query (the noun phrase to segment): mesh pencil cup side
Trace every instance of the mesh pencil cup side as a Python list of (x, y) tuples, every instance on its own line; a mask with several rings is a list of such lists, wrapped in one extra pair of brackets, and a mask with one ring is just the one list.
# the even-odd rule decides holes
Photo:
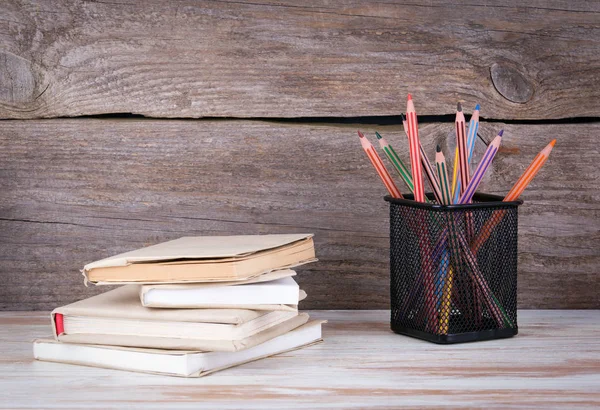
[(510, 337), (518, 333), (516, 304), (517, 300), (517, 269), (518, 207), (523, 201), (502, 202), (502, 198), (493, 195), (475, 194), (472, 204), (444, 206), (436, 204), (430, 194), (431, 203), (416, 203), (408, 195), (405, 199), (385, 198), (390, 204), (390, 271), (391, 327), (394, 332), (420, 338), (437, 343), (454, 343)]

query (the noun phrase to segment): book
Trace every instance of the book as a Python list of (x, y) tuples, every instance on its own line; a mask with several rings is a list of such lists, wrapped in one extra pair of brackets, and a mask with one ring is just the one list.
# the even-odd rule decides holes
[(312, 234), (284, 234), (274, 235), (220, 236), (185, 237), (136, 250), (110, 257), (85, 265), (82, 272), (86, 280), (93, 283), (101, 282), (114, 284), (124, 282), (151, 283), (201, 282), (246, 280), (277, 269), (287, 268), (315, 261), (315, 254)]
[(244, 349), (263, 342), (293, 329), (305, 323), (309, 316), (305, 314), (298, 315), (298, 311), (259, 311), (240, 309), (154, 309), (141, 306), (139, 299), (139, 285), (126, 285), (104, 293), (54, 310), (51, 315), (55, 340), (71, 343), (82, 343), (172, 349), (185, 349), (209, 351), (235, 351)]
[(292, 277), (287, 277), (278, 280), (237, 285), (232, 286), (212, 284), (155, 285), (142, 285), (140, 291), (141, 306), (157, 308), (237, 308), (259, 310), (281, 310), (296, 311), (299, 301), (305, 297), (305, 293), (299, 289), (298, 285)]
[(38, 360), (137, 372), (186, 377), (201, 377), (214, 372), (263, 358), (312, 345), (322, 341), (321, 328), (322, 321), (311, 321), (289, 332), (276, 337), (259, 345), (237, 352), (204, 352), (137, 348), (61, 343), (51, 339), (43, 339), (35, 340), (33, 344), (34, 359)]

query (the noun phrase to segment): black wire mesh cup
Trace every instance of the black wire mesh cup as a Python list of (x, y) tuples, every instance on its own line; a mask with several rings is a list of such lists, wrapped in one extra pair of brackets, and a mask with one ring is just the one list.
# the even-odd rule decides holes
[(420, 203), (412, 200), (412, 194), (398, 200), (386, 195), (385, 200), (390, 203), (390, 235), (391, 327), (394, 332), (442, 344), (459, 343), (510, 337), (518, 333), (517, 318), (517, 257), (518, 207), (523, 201), (503, 202), (500, 196), (476, 193), (471, 204), (443, 206), (435, 203), (432, 194), (427, 194), (430, 203)]

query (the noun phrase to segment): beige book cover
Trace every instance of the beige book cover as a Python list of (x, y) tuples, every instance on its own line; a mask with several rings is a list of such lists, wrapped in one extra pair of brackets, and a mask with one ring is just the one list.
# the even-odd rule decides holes
[(52, 312), (52, 316), (59, 314), (75, 316), (129, 319), (144, 321), (162, 321), (232, 324), (237, 325), (248, 322), (261, 316), (264, 312), (242, 309), (152, 309), (141, 306), (139, 297), (140, 285), (125, 285), (106, 292), (56, 309)]
[(236, 351), (268, 339), (273, 336), (271, 328), (276, 327), (286, 332), (286, 326), (298, 327), (308, 319), (303, 315), (298, 316), (297, 311), (289, 312), (258, 311), (242, 309), (159, 309), (145, 308), (139, 304), (139, 285), (127, 285), (110, 291), (54, 310), (51, 315), (53, 332), (56, 339), (64, 342), (102, 344), (142, 347), (215, 351)]
[(96, 334), (76, 334), (72, 335), (64, 334), (58, 337), (57, 340), (65, 343), (88, 344), (93, 344), (117, 346), (140, 347), (163, 349), (192, 350), (210, 352), (236, 352), (244, 350), (263, 343), (288, 332), (304, 324), (308, 321), (309, 315), (305, 313), (301, 313), (288, 320), (277, 325), (266, 329), (246, 338), (238, 340), (212, 340), (190, 339), (171, 337), (150, 337), (142, 335), (118, 335)]
[(278, 354), (284, 353), (316, 344), (322, 341), (321, 325), (326, 321), (311, 321), (288, 332), (275, 337), (268, 341), (238, 352), (206, 352), (154, 349), (99, 345), (62, 343), (51, 339), (41, 339), (35, 340), (33, 346), (34, 356), (36, 360), (112, 369), (180, 377), (201, 377), (225, 369)]
[(312, 234), (282, 234), (277, 235), (210, 236), (194, 237), (185, 237), (136, 250), (113, 256), (85, 265), (82, 272), (87, 281), (94, 283), (98, 282), (113, 283), (131, 282), (146, 283), (200, 282), (246, 280), (277, 269), (287, 268), (314, 261), (315, 257)]

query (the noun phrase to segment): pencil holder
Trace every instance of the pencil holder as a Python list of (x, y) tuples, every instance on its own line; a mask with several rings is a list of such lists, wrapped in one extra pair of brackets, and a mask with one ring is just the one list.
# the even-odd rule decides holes
[(517, 320), (517, 255), (518, 207), (523, 201), (503, 202), (500, 196), (476, 193), (471, 204), (445, 206), (436, 204), (432, 194), (428, 194), (429, 203), (414, 202), (409, 194), (403, 199), (396, 199), (386, 195), (385, 200), (390, 203), (390, 231), (391, 327), (394, 332), (442, 344), (467, 342), (510, 337), (518, 333)]

